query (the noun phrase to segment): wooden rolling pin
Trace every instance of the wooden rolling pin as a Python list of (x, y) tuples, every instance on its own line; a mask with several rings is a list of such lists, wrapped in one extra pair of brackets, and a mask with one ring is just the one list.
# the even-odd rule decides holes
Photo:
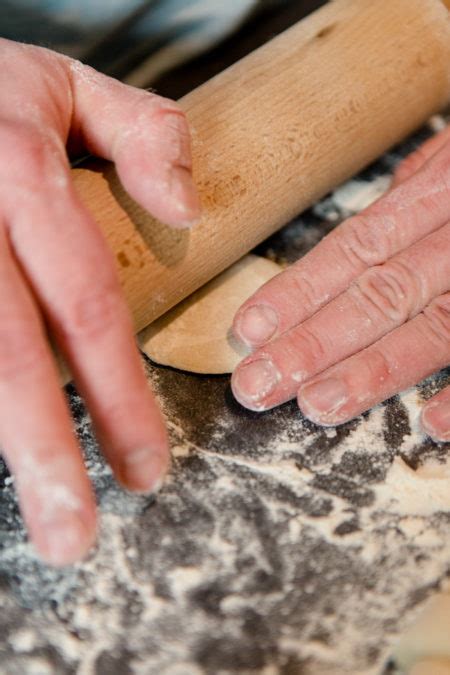
[(201, 221), (191, 232), (171, 230), (148, 215), (125, 194), (111, 164), (100, 162), (72, 170), (76, 187), (97, 220), (116, 255), (120, 277), (138, 331), (216, 275), (343, 180), (348, 179), (450, 102), (450, 0), (335, 0), (180, 100), (193, 130), (194, 172), (205, 211)]

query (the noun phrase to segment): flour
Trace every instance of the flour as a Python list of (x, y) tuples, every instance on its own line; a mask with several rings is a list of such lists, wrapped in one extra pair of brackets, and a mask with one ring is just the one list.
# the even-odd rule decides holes
[[(271, 411), (271, 433), (252, 437), (253, 427), (247, 425), (247, 443), (230, 451), (229, 436), (235, 434), (237, 418), (226, 406), (217, 414), (205, 437), (189, 430), (185, 419), (173, 407), (178, 392), (172, 388), (170, 371), (149, 371), (168, 418), (170, 431), (178, 449), (176, 461), (184, 463), (185, 469), (176, 468), (157, 500), (132, 496), (118, 489), (90, 437), (90, 425), (83, 413), (76, 426), (84, 439), (89, 470), (98, 491), (102, 510), (100, 541), (91, 559), (66, 571), (49, 570), (38, 562), (19, 529), (0, 555), (2, 573), (19, 573), (22, 582), (15, 589), (17, 599), (35, 610), (22, 614), (17, 629), (9, 632), (9, 672), (59, 673), (58, 658), (82, 675), (107, 672), (106, 662), (125, 663), (138, 675), (212, 672), (191, 660), (199, 640), (203, 643), (211, 633), (224, 636), (225, 642), (238, 640), (243, 618), (250, 609), (270, 618), (274, 633), (281, 620), (276, 649), (313, 665), (305, 673), (338, 673), (332, 663), (348, 663), (352, 673), (375, 673), (358, 644), (378, 650), (377, 664), (383, 663), (396, 639), (396, 629), (386, 632), (386, 616), (396, 627), (410, 593), (416, 592), (418, 569), (414, 551), (431, 552), (420, 565), (420, 586), (433, 585), (447, 570), (449, 554), (444, 538), (449, 526), (438, 514), (450, 511), (450, 500), (444, 488), (447, 465), (425, 457), (416, 473), (394, 454), (386, 437), (387, 406), (379, 406), (344, 431), (311, 428), (306, 433), (301, 416), (289, 414), (290, 424), (282, 423), (283, 411)], [(399, 396), (396, 410), (404, 422), (400, 433), (394, 423), (397, 449), (410, 451), (424, 440), (417, 427), (422, 401), (418, 388)], [(278, 571), (280, 588), (252, 590), (254, 573), (270, 580), (281, 555), (285, 572)], [(259, 519), (272, 525), (258, 537), (252, 510), (264, 506)], [(301, 629), (295, 618), (304, 602), (309, 609)], [(333, 614), (325, 615), (320, 608), (325, 598), (333, 605)], [(39, 651), (51, 644), (53, 654), (46, 660)], [(6, 612), (10, 598), (0, 593), (2, 610)], [(208, 427), (210, 411), (203, 409), (202, 422)], [(267, 546), (272, 530), (277, 532), (276, 544)], [(278, 617), (278, 604), (282, 599), (286, 614)], [(367, 474), (357, 479), (359, 461)], [(361, 597), (364, 601), (364, 622), (360, 622)], [(325, 631), (329, 634), (327, 645), (318, 636)], [(275, 662), (263, 665), (277, 673)], [(353, 478), (346, 465), (351, 455)], [(192, 600), (199, 597), (211, 610)], [(5, 486), (11, 500), (13, 485)], [(250, 511), (240, 504), (243, 499), (249, 504)], [(189, 520), (182, 514), (189, 505)], [(371, 579), (372, 589), (366, 588), (366, 579)], [(223, 590), (219, 579), (228, 579)]]
[(377, 488), (377, 497), (380, 507), (402, 516), (431, 516), (435, 513), (450, 511), (450, 493), (449, 489), (450, 477), (450, 461), (443, 465), (432, 462), (414, 471), (401, 459), (397, 457), (383, 484)]
[[(11, 478), (4, 476), (1, 507), (0, 614), (8, 619), (2, 632), (3, 674), (157, 675), (277, 675), (294, 671), (310, 675), (379, 675), (398, 638), (428, 596), (443, 582), (449, 570), (450, 536), (449, 445), (432, 443), (420, 430), (420, 413), (425, 400), (450, 382), (448, 370), (339, 428), (320, 429), (301, 417), (294, 402), (260, 415), (242, 410), (231, 398), (227, 378), (204, 378), (148, 366), (148, 374), (167, 417), (174, 458), (172, 473), (157, 497), (135, 497), (119, 488), (99, 453), (89, 418), (74, 390), (70, 390), (70, 401), (90, 477), (96, 490), (101, 515), (99, 544), (88, 560), (67, 570), (53, 570), (41, 564), (26, 541)], [(266, 245), (278, 263), (316, 243), (328, 225), (363, 203), (353, 187), (338, 193), (337, 206), (332, 195)], [(385, 175), (399, 157), (393, 154), (383, 159)], [(374, 191), (360, 185), (366, 200), (382, 188), (383, 180)]]
[(444, 115), (436, 114), (430, 118), (429, 123), (428, 122), (429, 127), (433, 133), (438, 133), (446, 129), (448, 124)]
[(390, 186), (391, 181), (390, 177), (382, 175), (370, 182), (355, 179), (347, 182), (333, 192), (332, 197), (334, 204), (340, 209), (342, 216), (346, 217), (358, 212), (366, 208), (384, 194)]

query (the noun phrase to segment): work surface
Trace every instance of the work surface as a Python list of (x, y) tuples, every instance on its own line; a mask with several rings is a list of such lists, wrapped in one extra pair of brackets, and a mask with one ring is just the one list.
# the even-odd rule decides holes
[[(306, 421), (292, 402), (263, 415), (245, 411), (232, 400), (228, 377), (199, 377), (148, 364), (148, 373), (168, 418), (175, 461), (170, 479), (156, 498), (133, 497), (119, 489), (98, 452), (83, 404), (72, 387), (68, 394), (88, 467), (98, 495), (102, 529), (98, 548), (88, 561), (66, 571), (54, 571), (40, 564), (27, 544), (14, 493), (14, 484), (4, 468), (1, 474), (0, 533), (0, 672), (10, 675), (68, 673), (188, 675), (238, 673), (300, 675), (380, 673), (397, 636), (450, 569), (450, 466), (446, 468), (450, 444), (437, 445), (422, 435), (418, 423), (421, 401), (450, 380), (449, 370), (338, 429), (321, 429)], [(293, 262), (334, 225), (386, 186), (386, 176), (397, 160), (431, 132), (426, 129), (267, 241), (258, 252), (281, 262)]]

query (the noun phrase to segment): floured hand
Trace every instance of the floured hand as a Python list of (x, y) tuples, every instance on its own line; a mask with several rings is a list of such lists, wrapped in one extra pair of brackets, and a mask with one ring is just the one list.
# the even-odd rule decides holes
[[(242, 306), (234, 321), (235, 335), (255, 350), (234, 371), (232, 383), (235, 396), (245, 406), (254, 410), (266, 410), (296, 396), (303, 413), (317, 424), (337, 426), (450, 363), (450, 129), (446, 129), (399, 165), (391, 191), (360, 214), (344, 222), (300, 261), (265, 285)], [(450, 441), (450, 387), (435, 396), (423, 407), (422, 422), (424, 430), (437, 440)]]
[(183, 114), (174, 102), (124, 85), (70, 59), (44, 49), (0, 40), (0, 264), (0, 444), (5, 458), (15, 477), (23, 515), (38, 551), (48, 561), (57, 565), (73, 562), (86, 552), (95, 538), (95, 514), (93, 494), (71, 426), (70, 417), (45, 335), (48, 327), (65, 358), (86, 401), (105, 454), (119, 480), (130, 489), (147, 492), (155, 488), (168, 469), (169, 455), (165, 426), (147, 382), (133, 337), (132, 323), (116, 277), (112, 257), (95, 222), (79, 200), (71, 183), (66, 147), (76, 152), (85, 151), (113, 160), (126, 190), (144, 207), (166, 223), (184, 228), (199, 217), (199, 203), (191, 175), (190, 134)]

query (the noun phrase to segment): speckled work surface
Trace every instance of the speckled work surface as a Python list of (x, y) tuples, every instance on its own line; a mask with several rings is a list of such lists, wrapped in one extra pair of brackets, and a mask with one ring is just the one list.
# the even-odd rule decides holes
[[(421, 401), (450, 380), (449, 370), (336, 430), (322, 430), (303, 419), (293, 402), (261, 415), (245, 411), (232, 400), (227, 377), (199, 377), (149, 365), (147, 370), (167, 415), (174, 451), (174, 467), (169, 481), (157, 498), (132, 497), (117, 487), (92, 438), (89, 419), (73, 387), (67, 391), (91, 477), (97, 492), (102, 525), (99, 546), (87, 562), (63, 572), (50, 570), (37, 561), (25, 537), (14, 494), (14, 484), (4, 468), (1, 474), (0, 531), (0, 672), (8, 675), (70, 673), (109, 675), (210, 675), (234, 673), (301, 675), (381, 673), (393, 643), (429, 593), (444, 579), (450, 567), (450, 484), (449, 445), (436, 445), (421, 434), (418, 423)], [(275, 260), (293, 262), (365, 198), (364, 194), (386, 185), (384, 177), (398, 159), (431, 132), (425, 130), (394, 153), (390, 153), (344, 189), (327, 198), (258, 249)]]

